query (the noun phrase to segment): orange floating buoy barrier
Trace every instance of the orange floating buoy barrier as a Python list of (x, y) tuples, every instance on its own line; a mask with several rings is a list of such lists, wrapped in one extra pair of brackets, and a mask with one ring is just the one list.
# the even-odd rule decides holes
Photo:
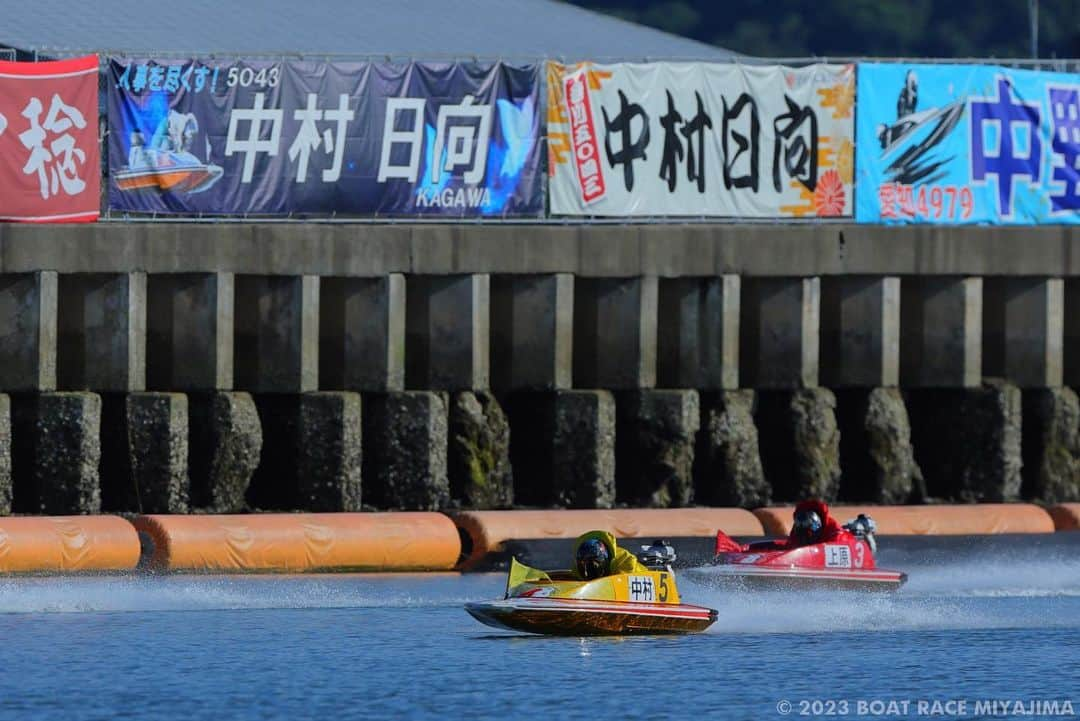
[[(846, 505), (830, 506), (830, 512), (837, 521), (844, 523), (862, 513), (871, 517), (876, 523), (879, 535), (976, 535), (1010, 533), (1050, 533), (1054, 531), (1054, 521), (1044, 509), (1033, 504), (1006, 504), (882, 506)], [(753, 512), (761, 522), (768, 536), (786, 536), (790, 531), (794, 506), (758, 508)]]
[(166, 515), (137, 516), (133, 524), (153, 544), (149, 564), (154, 569), (215, 572), (288, 572), (357, 570), (380, 571), (453, 570), (460, 554), (461, 544), (455, 524), (442, 513), (412, 512), (382, 513), (322, 513), (178, 516)]
[(54, 516), (50, 517), (0, 517), (0, 573), (60, 573), (94, 571), (121, 571), (135, 569), (140, 557), (140, 542), (134, 527), (126, 519), (116, 516)]
[(1080, 503), (1066, 503), (1054, 506), (1048, 509), (1048, 511), (1052, 518), (1057, 531), (1080, 531)]
[(662, 538), (697, 537), (713, 538), (720, 529), (733, 536), (761, 536), (763, 531), (761, 522), (750, 511), (733, 508), (682, 508), (678, 509), (547, 510), (469, 511), (453, 514), (454, 521), (461, 530), (467, 546), (463, 567), (468, 568), (490, 553), (502, 551), (504, 542), (510, 540), (571, 539), (591, 530), (609, 530), (618, 538), (644, 538), (650, 540)]

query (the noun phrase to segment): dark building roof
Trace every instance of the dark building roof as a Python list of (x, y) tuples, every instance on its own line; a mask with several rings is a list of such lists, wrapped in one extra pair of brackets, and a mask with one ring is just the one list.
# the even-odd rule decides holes
[(733, 57), (732, 52), (552, 0), (193, 0), (143, 3), (115, 0), (37, 0), (7, 3), (0, 24), (0, 46), (48, 56), (70, 54), (74, 51), (175, 54), (184, 55), (229, 54), (389, 56), (395, 58), (563, 59), (567, 60), (720, 59)]

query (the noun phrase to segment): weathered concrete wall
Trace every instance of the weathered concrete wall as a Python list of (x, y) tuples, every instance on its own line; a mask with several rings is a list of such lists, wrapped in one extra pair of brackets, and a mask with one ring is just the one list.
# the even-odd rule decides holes
[(736, 390), (701, 395), (702, 419), (695, 461), (696, 495), (698, 502), (709, 505), (755, 508), (769, 505), (772, 499), (772, 490), (765, 478), (761, 460), (758, 430), (754, 420), (755, 392), (751, 390)]
[(449, 504), (450, 492), (447, 469), (448, 418), (447, 395), (434, 392), (408, 391), (398, 393), (372, 394), (367, 397), (364, 418), (364, 438), (368, 440), (363, 469), (367, 497), (376, 507), (407, 510), (438, 510)]
[(189, 510), (190, 484), (188, 472), (189, 438), (188, 427), (189, 421), (187, 396), (177, 393), (132, 393), (126, 399), (128, 451), (130, 457), (131, 483), (136, 495), (136, 506), (130, 509), (142, 513), (185, 513)]
[(1024, 498), (1041, 500), (1049, 503), (1080, 502), (1080, 403), (1075, 392), (1068, 388), (1024, 390), (1022, 402), (1023, 447), (1022, 494)]
[(774, 500), (788, 502), (808, 497), (816, 497), (831, 501), (836, 499), (839, 490), (840, 468), (840, 435), (836, 418), (836, 398), (832, 392), (823, 388), (810, 388), (792, 392), (778, 391), (760, 394), (757, 417), (761, 442), (761, 456), (766, 476), (772, 489)]
[(578, 278), (575, 285), (574, 318), (574, 386), (581, 388), (635, 389), (655, 387), (657, 367), (657, 326), (658, 286), (656, 277), (616, 279), (602, 278)]
[[(158, 416), (132, 450), (127, 402), (145, 390), (189, 394), (190, 504), (198, 509), (239, 510), (245, 507), (358, 506), (360, 482), (370, 505), (431, 508), (455, 502), (477, 505), (517, 504), (611, 505), (616, 491), (636, 484), (652, 461), (615, 461), (615, 443), (645, 453), (651, 445), (635, 423), (616, 422), (610, 392), (643, 399), (654, 386), (703, 395), (697, 442), (667, 439), (653, 450), (671, 476), (651, 478), (634, 502), (685, 503), (692, 455), (696, 501), (749, 505), (770, 496), (785, 501), (806, 493), (885, 500), (922, 497), (1015, 498), (1023, 455), (1025, 495), (1053, 500), (1073, 492), (1069, 385), (1080, 381), (1080, 233), (1070, 228), (881, 228), (845, 225), (371, 225), (112, 223), (69, 227), (0, 227), (0, 393), (13, 393), (14, 505), (39, 510), (33, 469), (45, 462), (35, 419), (64, 428), (70, 408), (47, 398), (51, 390), (95, 392), (101, 417), (96, 448), (87, 429), (66, 446), (100, 454), (102, 503), (117, 509), (138, 507), (133, 477), (150, 472), (167, 489), (179, 485), (181, 439), (174, 413)], [(304, 425), (304, 401), (315, 391), (369, 393), (375, 409), (354, 423), (350, 404), (320, 406), (320, 420)], [(469, 488), (453, 463), (483, 467), (490, 489)], [(334, 480), (306, 496), (304, 462)], [(88, 483), (53, 507), (92, 508)], [(462, 442), (446, 447), (450, 408), (458, 409)], [(403, 419), (406, 397), (419, 409), (414, 428)], [(71, 473), (85, 480), (98, 461), (89, 460)], [(897, 387), (912, 400), (907, 442), (905, 405)], [(986, 376), (1001, 376), (1010, 386), (983, 385)], [(359, 460), (360, 435), (374, 447)]]
[(514, 502), (514, 477), (510, 457), (511, 429), (505, 413), (497, 400), (489, 391), (455, 393), (450, 400), (449, 417), (448, 476), (451, 496), (465, 507), (489, 509), (513, 507)]
[(843, 501), (867, 503), (916, 503), (926, 499), (925, 485), (921, 470), (915, 459), (911, 438), (911, 425), (902, 392), (894, 388), (875, 388), (868, 391), (864, 389), (848, 389), (837, 391), (837, 417), (840, 433), (840, 450), (841, 478), (839, 496)]
[(405, 323), (406, 303), (405, 278), (400, 273), (373, 278), (322, 278), (320, 284), (319, 323), (319, 386), (324, 389), (380, 392), (401, 391), (405, 386)]
[(234, 276), (230, 273), (150, 275), (147, 281), (147, 387), (156, 390), (200, 391), (232, 389), (234, 379)]
[(1022, 414), (1020, 389), (999, 380), (989, 379), (977, 388), (911, 391), (907, 395), (912, 427), (912, 440), (916, 458), (925, 477), (928, 495), (933, 498), (969, 502), (981, 501), (998, 502), (1018, 499), (1021, 489), (1021, 452)]
[(499, 391), (570, 388), (572, 383), (573, 331), (575, 301), (573, 276), (568, 274), (497, 276), (491, 280), (491, 338), (492, 386)]
[(1080, 231), (1070, 226), (1017, 227), (881, 226), (844, 224), (786, 225), (770, 224), (634, 224), (620, 225), (384, 224), (178, 223), (157, 222), (35, 226), (26, 223), (0, 226), (0, 273), (34, 272), (45, 269), (66, 273), (113, 273), (140, 270), (149, 273), (226, 272), (255, 275), (300, 275), (372, 277), (395, 273), (430, 275), (479, 273), (496, 274), (570, 273), (580, 277), (696, 277), (732, 274), (755, 276), (895, 275), (1080, 277)]
[(241, 275), (235, 278), (234, 370), (237, 389), (252, 392), (277, 393), (301, 393), (318, 389), (319, 277), (310, 275), (277, 277)]
[(490, 377), (489, 327), (490, 321), (490, 277), (484, 273), (458, 276), (419, 276), (408, 279), (406, 291), (406, 384), (412, 389), (451, 390), (480, 390), (488, 388)]
[(101, 457), (101, 396), (87, 392), (65, 392), (23, 396), (19, 398), (13, 410), (13, 437), (15, 468), (13, 512), (29, 514), (64, 515), (94, 514), (101, 512), (101, 494), (99, 468)]
[(617, 499), (632, 506), (661, 507), (686, 507), (694, 502), (693, 472), (696, 436), (700, 426), (700, 409), (698, 392), (690, 390), (646, 390), (625, 392), (617, 395), (616, 458), (617, 482)]
[(813, 388), (819, 383), (820, 278), (791, 278), (753, 278), (744, 280), (744, 300), (741, 304), (740, 339), (740, 376), (744, 385), (755, 388)]
[(305, 394), (300, 397), (298, 429), (299, 437), (297, 465), (299, 508), (315, 512), (361, 511), (362, 494), (362, 403), (360, 394), (352, 392), (319, 392)]
[(190, 437), (189, 449), (191, 484), (190, 501), (193, 508), (220, 513), (237, 513), (246, 507), (246, 495), (259, 460), (263, 443), (262, 427), (255, 403), (250, 394), (241, 392), (219, 392), (189, 396)]
[(614, 506), (616, 495), (615, 470), (615, 446), (616, 414), (615, 399), (609, 391), (575, 391), (557, 391), (554, 401), (553, 475), (554, 501), (557, 505), (573, 508), (610, 508)]
[(125, 392), (144, 390), (146, 382), (145, 363), (146, 329), (146, 274), (141, 272), (107, 274), (63, 274), (59, 276), (57, 325), (58, 333), (57, 381), (59, 389)]
[(735, 274), (717, 277), (661, 279), (659, 287), (658, 354), (657, 369), (658, 385), (663, 388), (685, 388), (703, 390), (737, 389), (739, 385), (739, 344), (741, 281)]
[(0, 388), (10, 391), (48, 391), (56, 389), (58, 274), (53, 271), (42, 271), (0, 276)]

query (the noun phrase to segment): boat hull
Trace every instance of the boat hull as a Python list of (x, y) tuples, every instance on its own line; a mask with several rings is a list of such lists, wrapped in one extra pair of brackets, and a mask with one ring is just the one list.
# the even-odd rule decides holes
[(653, 634), (684, 634), (704, 631), (717, 620), (717, 611), (703, 607), (681, 604), (643, 603), (554, 598), (519, 598), (497, 601), (466, 604), (466, 610), (481, 623), (500, 629), (547, 635), (574, 636)]

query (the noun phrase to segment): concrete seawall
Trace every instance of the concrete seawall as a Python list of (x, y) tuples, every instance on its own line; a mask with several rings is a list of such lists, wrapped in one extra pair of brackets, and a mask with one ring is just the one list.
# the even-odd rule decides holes
[(750, 508), (812, 494), (852, 502), (1080, 500), (1080, 403), (1070, 386), (1080, 385), (1080, 235), (1065, 228), (889, 228), (837, 225), (535, 225), (106, 223), (63, 227), (0, 226), (0, 513), (233, 512), (254, 509), (333, 511), (565, 505), (572, 507), (734, 505)]

